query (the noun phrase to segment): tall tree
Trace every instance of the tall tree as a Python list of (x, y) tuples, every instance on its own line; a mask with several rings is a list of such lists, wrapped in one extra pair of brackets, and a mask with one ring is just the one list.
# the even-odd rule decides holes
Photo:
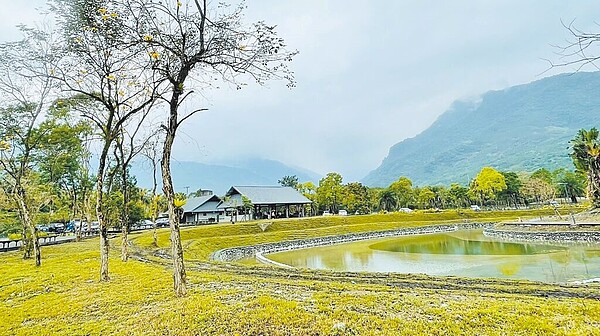
[(148, 143), (152, 137), (152, 133), (143, 134), (145, 129), (152, 129), (151, 125), (145, 123), (150, 112), (151, 104), (144, 110), (140, 114), (129, 119), (127, 123), (121, 124), (119, 134), (115, 139), (115, 157), (117, 166), (120, 171), (122, 200), (121, 219), (121, 235), (122, 239), (121, 248), (121, 260), (125, 262), (129, 259), (128, 246), (128, 237), (130, 217), (129, 208), (130, 210), (131, 193), (129, 180), (130, 176), (129, 172), (132, 161), (136, 157), (146, 148)]
[(379, 203), (380, 209), (386, 211), (393, 211), (397, 209), (397, 204), (398, 202), (396, 193), (388, 189), (381, 193)]
[[(58, 198), (68, 205), (70, 212), (69, 216), (71, 219), (89, 217), (84, 214), (88, 211), (87, 201), (93, 188), (93, 181), (89, 174), (90, 138), (92, 134), (91, 126), (87, 121), (74, 117), (68, 100), (60, 99), (50, 108), (50, 114), (46, 122), (50, 130), (46, 141), (42, 143), (40, 153), (36, 159), (42, 182), (52, 185)], [(77, 239), (81, 239), (81, 227), (75, 227)], [(83, 221), (79, 221), (80, 226)]]
[(473, 194), (478, 196), (482, 204), (487, 200), (492, 199), (496, 197), (498, 193), (506, 189), (506, 182), (504, 176), (498, 171), (491, 167), (484, 167), (472, 182), (470, 188), (470, 190)]
[[(3, 184), (10, 189), (8, 193), (14, 197), (23, 227), (23, 240), (31, 244), (23, 244), (34, 249), (36, 267), (41, 265), (41, 252), (37, 237), (37, 233), (32, 220), (32, 208), (26, 186), (26, 182), (31, 172), (34, 156), (44, 142), (49, 127), (41, 125), (51, 101), (54, 87), (53, 82), (47, 75), (53, 71), (46, 61), (54, 59), (53, 40), (51, 35), (40, 33), (30, 29), (22, 28), (24, 36), (23, 41), (0, 44), (0, 140), (2, 144), (0, 151), (0, 169), (8, 185)], [(31, 250), (26, 247), (24, 255), (25, 259), (30, 256)], [(27, 239), (28, 234), (32, 240)]]
[(553, 184), (553, 173), (548, 170), (549, 169), (544, 168), (540, 168), (533, 172), (530, 177), (534, 179), (540, 179), (549, 184)]
[(556, 192), (554, 186), (545, 179), (537, 177), (530, 176), (523, 179), (523, 185), (521, 189), (524, 196), (536, 203), (540, 204), (554, 197)]
[(469, 193), (469, 189), (456, 183), (452, 183), (450, 187), (448, 192), (449, 194), (449, 198), (453, 205), (458, 208), (463, 207), (467, 207), (470, 203), (470, 199), (468, 193)]
[(585, 195), (586, 176), (580, 172), (567, 171), (564, 167), (553, 172), (555, 179), (555, 183), (557, 187), (557, 191), (565, 198), (570, 198), (571, 203), (577, 203), (578, 201), (577, 197)]
[(420, 188), (417, 198), (418, 205), (423, 209), (426, 209), (431, 207), (434, 200), (435, 200), (436, 194), (428, 187)]
[(444, 186), (432, 186), (428, 188), (435, 194), (433, 201), (432, 199), (431, 204), (434, 208), (438, 208), (445, 209), (451, 201), (450, 198), (451, 198), (450, 194), (449, 189)]
[(298, 184), (298, 191), (301, 193), (312, 202), (308, 207), (310, 212), (310, 214), (316, 213), (318, 208), (316, 193), (317, 186), (315, 186), (313, 182), (309, 181), (306, 182)]
[(108, 266), (109, 244), (103, 204), (105, 173), (109, 151), (115, 140), (119, 135), (124, 124), (128, 119), (146, 108), (155, 101), (159, 79), (150, 71), (153, 61), (149, 60), (144, 48), (128, 38), (126, 24), (132, 15), (124, 5), (116, 1), (100, 0), (50, 0), (50, 7), (56, 19), (56, 25), (61, 33), (62, 56), (54, 62), (49, 62), (52, 68), (51, 77), (61, 83), (63, 90), (79, 95), (81, 103), (77, 108), (80, 113), (94, 124), (102, 141), (96, 178), (96, 210), (100, 231), (100, 279), (105, 282), (110, 279)]
[(588, 130), (583, 129), (579, 130), (575, 138), (571, 142), (572, 150), (570, 154), (577, 171), (586, 175), (587, 177), (587, 194), (594, 209), (600, 208), (600, 146), (599, 133), (596, 128)]
[(153, 61), (152, 68), (160, 77), (165, 78), (168, 89), (161, 97), (168, 106), (168, 120), (164, 126), (165, 134), (162, 159), (163, 192), (166, 198), (170, 217), (171, 241), (174, 276), (174, 290), (178, 296), (184, 296), (186, 292), (186, 277), (178, 222), (176, 218), (175, 199), (170, 164), (172, 147), (179, 126), (194, 114), (207, 109), (201, 108), (190, 111), (181, 110), (182, 102), (193, 93), (193, 89), (206, 89), (216, 79), (221, 79), (239, 89), (245, 85), (244, 78), (251, 78), (261, 85), (270, 79), (285, 79), (290, 87), (295, 85), (293, 76), (285, 64), (297, 53), (286, 51), (284, 40), (276, 35), (275, 27), (260, 21), (246, 27), (242, 21), (242, 15), (245, 4), (241, 4), (232, 10), (225, 5), (210, 6), (206, 0), (197, 0), (191, 1), (121, 0), (137, 18), (129, 30), (137, 37), (139, 44), (145, 48), (145, 53)]
[(344, 197), (344, 188), (342, 184), (343, 179), (341, 175), (334, 172), (329, 173), (319, 181), (319, 185), (316, 191), (316, 197), (318, 202), (320, 206), (325, 206), (326, 209), (334, 213), (336, 213), (338, 209), (338, 205), (343, 201)]
[(519, 177), (517, 173), (513, 172), (501, 172), (505, 179), (506, 185), (508, 187), (499, 193), (499, 197), (506, 199), (507, 205), (510, 205), (511, 201), (517, 209), (518, 206), (520, 193), (523, 184)]
[(406, 177), (400, 177), (399, 179), (390, 184), (389, 189), (390, 190), (395, 193), (398, 207), (408, 207), (415, 202), (416, 197), (413, 188), (412, 181)]
[(368, 188), (359, 182), (354, 182), (346, 184), (345, 188), (346, 190), (345, 195), (344, 204), (349, 212), (353, 214), (357, 213), (361, 214), (365, 214), (370, 213), (371, 210), (369, 197)]
[(160, 206), (159, 206), (161, 198), (157, 193), (157, 188), (158, 184), (157, 177), (158, 168), (160, 163), (160, 154), (162, 151), (160, 145), (162, 142), (160, 137), (163, 133), (159, 132), (154, 134), (152, 138), (147, 142), (142, 152), (142, 154), (150, 164), (152, 169), (152, 180), (153, 182), (151, 191), (150, 206), (150, 217), (153, 223), (153, 246), (158, 247), (157, 226), (156, 221), (160, 211)]
[(282, 186), (287, 187), (291, 187), (297, 190), (299, 189), (299, 185), (298, 178), (296, 175), (287, 175), (278, 180), (278, 183)]

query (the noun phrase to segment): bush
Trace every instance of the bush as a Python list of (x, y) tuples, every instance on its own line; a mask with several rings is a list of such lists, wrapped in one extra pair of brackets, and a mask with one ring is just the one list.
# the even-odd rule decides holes
[(22, 236), (21, 234), (17, 233), (10, 233), (12, 234), (8, 234), (8, 239), (13, 240), (21, 240)]

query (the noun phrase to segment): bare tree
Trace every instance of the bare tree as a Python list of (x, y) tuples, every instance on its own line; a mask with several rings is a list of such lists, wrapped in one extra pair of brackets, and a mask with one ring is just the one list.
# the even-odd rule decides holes
[[(558, 67), (569, 67), (576, 71), (580, 71), (590, 67), (596, 71), (600, 69), (597, 63), (600, 59), (600, 33), (582, 31), (576, 27), (573, 20), (568, 24), (562, 23), (564, 27), (571, 35), (564, 45), (556, 45), (558, 58), (558, 61), (548, 60), (550, 66), (548, 70)], [(588, 174), (588, 186), (587, 190), (588, 196), (592, 201), (592, 208), (600, 207), (599, 194), (600, 196), (600, 184), (598, 183), (597, 154), (597, 150), (595, 142), (597, 142), (598, 132), (593, 128), (589, 131), (583, 129), (579, 130), (578, 136), (572, 140), (572, 151), (571, 155), (574, 163), (578, 170)]]
[(152, 66), (147, 57), (140, 55), (144, 50), (128, 40), (122, 29), (127, 18), (125, 11), (116, 1), (96, 0), (52, 0), (50, 7), (56, 18), (57, 26), (61, 33), (64, 56), (51, 65), (53, 70), (51, 76), (62, 84), (63, 89), (72, 93), (79, 94), (83, 103), (78, 111), (95, 125), (102, 140), (102, 146), (96, 178), (96, 214), (99, 221), (101, 261), (100, 280), (109, 281), (108, 261), (109, 244), (103, 204), (103, 196), (105, 172), (109, 151), (114, 141), (119, 135), (123, 126), (128, 119), (145, 109), (155, 101), (157, 84), (152, 72), (146, 71)]
[[(10, 189), (9, 193), (15, 198), (19, 212), (19, 216), (23, 224), (24, 258), (29, 258), (32, 248), (35, 255), (35, 266), (41, 266), (41, 252), (35, 227), (32, 220), (33, 208), (27, 191), (26, 184), (30, 176), (34, 156), (48, 132), (40, 126), (53, 96), (54, 89), (52, 79), (46, 75), (52, 71), (48, 66), (46, 60), (55, 58), (52, 48), (52, 36), (29, 29), (21, 27), (24, 37), (23, 41), (1, 44), (0, 49), (0, 122), (0, 168), (4, 176), (5, 187)], [(27, 239), (27, 230), (31, 239)]]
[(137, 118), (131, 118), (127, 124), (122, 124), (120, 133), (115, 140), (115, 154), (116, 164), (119, 170), (121, 178), (122, 205), (121, 214), (121, 229), (122, 235), (121, 254), (121, 258), (124, 262), (128, 260), (128, 244), (130, 191), (129, 185), (129, 169), (133, 159), (141, 153), (147, 147), (152, 135), (144, 134), (144, 130), (148, 129), (149, 125), (145, 122), (153, 105), (149, 105)]
[(568, 32), (570, 36), (564, 44), (556, 45), (558, 60), (554, 60), (546, 59), (551, 68), (560, 67), (571, 67), (575, 72), (591, 66), (594, 70), (600, 70), (596, 63), (600, 58), (600, 33), (596, 32), (586, 32), (581, 30), (576, 27), (573, 20), (567, 24), (561, 21), (562, 25)]
[(146, 144), (142, 154), (151, 164), (153, 181), (153, 186), (151, 192), (150, 209), (151, 219), (153, 223), (153, 246), (158, 247), (157, 234), (157, 225), (156, 221), (159, 213), (159, 195), (156, 194), (157, 188), (157, 170), (160, 163), (160, 154), (162, 150), (160, 146), (161, 142), (161, 133), (157, 132)]
[(285, 79), (291, 88), (295, 84), (293, 75), (286, 65), (296, 53), (287, 51), (283, 39), (277, 36), (274, 26), (270, 26), (261, 21), (246, 26), (243, 22), (244, 2), (232, 9), (225, 5), (209, 6), (206, 0), (180, 1), (136, 0), (122, 0), (135, 18), (135, 25), (130, 27), (130, 32), (135, 35), (149, 57), (153, 61), (152, 68), (161, 78), (165, 78), (168, 91), (159, 97), (168, 104), (169, 117), (164, 127), (165, 133), (161, 166), (163, 181), (163, 191), (167, 201), (170, 222), (172, 255), (174, 272), (174, 289), (177, 296), (186, 296), (186, 275), (184, 265), (179, 226), (175, 209), (175, 200), (170, 165), (172, 147), (178, 128), (183, 122), (197, 113), (207, 109), (202, 107), (189, 111), (184, 111), (180, 106), (194, 91), (208, 88), (211, 82), (219, 79), (231, 84), (240, 90), (247, 78), (263, 85), (268, 79)]

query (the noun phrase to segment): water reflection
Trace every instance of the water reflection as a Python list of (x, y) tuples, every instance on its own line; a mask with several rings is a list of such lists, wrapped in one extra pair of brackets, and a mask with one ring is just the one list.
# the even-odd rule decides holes
[(446, 234), (436, 234), (438, 235), (424, 236), (420, 236), (408, 239), (401, 238), (374, 244), (369, 246), (371, 249), (384, 251), (395, 252), (427, 254), (464, 255), (529, 255), (568, 250), (564, 247), (538, 244), (531, 244), (495, 241), (488, 241), (471, 238), (467, 239)]
[(332, 270), (410, 273), (423, 273), (433, 275), (451, 275), (471, 277), (493, 277), (523, 279), (550, 282), (563, 282), (600, 277), (600, 245), (590, 246), (562, 246), (546, 244), (528, 244), (500, 241), (484, 237), (481, 231), (466, 231), (447, 234), (436, 234), (400, 237), (327, 246), (279, 253), (268, 255), (273, 260), (301, 268), (328, 269)]

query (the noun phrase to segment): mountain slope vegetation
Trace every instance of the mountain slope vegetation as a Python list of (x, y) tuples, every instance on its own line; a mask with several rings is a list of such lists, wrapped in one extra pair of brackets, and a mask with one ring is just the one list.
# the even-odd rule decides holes
[(556, 75), (527, 84), (511, 87), (504, 90), (487, 92), (476, 102), (457, 101), (427, 129), (419, 135), (405, 140), (393, 146), (380, 166), (363, 179), (364, 183), (371, 186), (386, 186), (401, 176), (407, 176), (417, 185), (449, 184), (453, 182), (468, 183), (482, 167), (489, 166), (506, 171), (533, 171), (540, 168), (554, 169), (562, 167), (572, 169), (569, 153), (569, 142), (581, 128), (597, 127), (600, 123), (600, 72)]

